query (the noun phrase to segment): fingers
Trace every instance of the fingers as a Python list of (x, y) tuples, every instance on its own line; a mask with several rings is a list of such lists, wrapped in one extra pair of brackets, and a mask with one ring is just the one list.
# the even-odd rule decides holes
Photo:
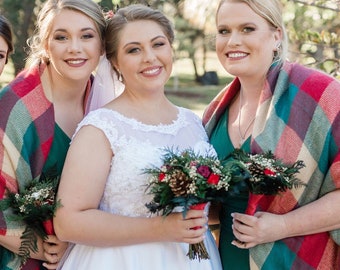
[(53, 235), (49, 235), (46, 241), (43, 242), (44, 254), (44, 256), (46, 261), (43, 265), (48, 269), (56, 269), (58, 264), (62, 257), (68, 246), (68, 244), (69, 243), (60, 241), (57, 237)]
[(256, 226), (257, 218), (253, 216), (237, 213), (232, 213), (233, 221), (232, 227), (233, 233), (236, 239), (231, 243), (239, 248), (246, 249), (247, 249), (255, 246), (256, 244), (254, 237), (256, 236)]

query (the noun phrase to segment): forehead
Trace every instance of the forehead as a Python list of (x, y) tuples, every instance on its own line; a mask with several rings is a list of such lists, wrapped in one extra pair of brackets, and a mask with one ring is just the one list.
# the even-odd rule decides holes
[(263, 24), (267, 24), (268, 26), (268, 22), (262, 17), (253, 11), (250, 6), (245, 3), (237, 2), (224, 2), (220, 7), (219, 12), (218, 10), (216, 21), (218, 25), (221, 24), (244, 24), (248, 23)]
[(120, 33), (120, 44), (123, 45), (127, 43), (138, 42), (136, 43), (146, 42), (151, 40), (158, 36), (166, 36), (163, 30), (159, 24), (153, 21), (149, 20), (137, 20), (139, 21), (135, 21), (127, 23)]
[(91, 18), (84, 14), (80, 12), (68, 9), (63, 9), (65, 10), (60, 11), (55, 17), (52, 24), (52, 31), (55, 31), (60, 29), (67, 30), (77, 30), (89, 28), (96, 30), (96, 26), (94, 22)]

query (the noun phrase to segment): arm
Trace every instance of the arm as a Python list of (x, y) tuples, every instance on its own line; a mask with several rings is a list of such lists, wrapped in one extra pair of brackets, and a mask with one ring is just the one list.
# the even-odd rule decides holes
[(265, 212), (258, 212), (253, 216), (243, 215), (245, 214), (234, 213), (233, 227), (233, 231), (236, 238), (245, 243), (234, 242), (235, 245), (241, 248), (249, 248), (260, 244), (274, 241), (289, 237), (306, 235), (334, 230), (340, 228), (340, 198), (340, 190), (338, 189), (327, 194), (315, 201), (283, 215), (277, 215)]
[[(68, 152), (64, 167), (58, 192), (58, 197), (61, 201), (62, 207), (59, 208), (54, 219), (55, 230), (58, 237), (63, 240), (77, 243), (88, 244), (94, 246), (116, 246), (129, 245), (148, 242), (163, 241), (174, 241), (192, 243), (196, 243), (201, 241), (206, 230), (206, 225), (207, 219), (204, 215), (203, 211), (192, 210), (188, 212), (185, 220), (181, 213), (175, 213), (165, 217), (144, 218), (142, 217), (130, 217), (111, 214), (97, 209), (103, 194), (113, 154), (109, 143), (103, 132), (92, 126), (85, 126), (80, 129), (73, 141)], [(187, 230), (197, 226), (204, 226), (200, 229), (196, 230)]]

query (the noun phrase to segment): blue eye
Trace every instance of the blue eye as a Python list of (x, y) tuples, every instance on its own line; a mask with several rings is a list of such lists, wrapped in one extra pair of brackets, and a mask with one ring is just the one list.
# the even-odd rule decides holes
[(90, 39), (94, 37), (94, 35), (92, 34), (85, 34), (81, 37), (84, 39)]
[(59, 41), (63, 41), (67, 40), (67, 37), (63, 35), (56, 35), (54, 38), (54, 39)]
[(131, 54), (136, 53), (140, 51), (139, 48), (132, 48), (128, 50), (128, 53)]
[(222, 35), (226, 35), (226, 34), (230, 33), (230, 31), (226, 29), (221, 29), (217, 31), (219, 32), (218, 33)]
[(253, 27), (244, 27), (242, 31), (242, 32), (247, 33), (249, 33), (255, 31), (255, 28)]

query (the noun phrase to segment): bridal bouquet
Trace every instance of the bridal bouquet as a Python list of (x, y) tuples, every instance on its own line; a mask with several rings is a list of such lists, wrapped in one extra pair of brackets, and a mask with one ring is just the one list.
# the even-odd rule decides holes
[[(221, 192), (229, 190), (232, 179), (233, 165), (231, 162), (228, 166), (223, 166), (217, 158), (213, 155), (196, 155), (192, 149), (188, 149), (180, 153), (176, 152), (171, 149), (166, 149), (163, 159), (163, 165), (159, 168), (146, 168), (144, 172), (150, 174), (150, 181), (148, 187), (149, 193), (154, 195), (153, 199), (150, 203), (146, 204), (147, 208), (153, 213), (157, 213), (161, 212), (162, 215), (167, 215), (174, 211), (175, 208), (180, 207), (183, 211), (184, 217), (189, 209), (199, 209), (203, 210), (206, 205), (209, 201), (217, 200)], [(190, 259), (210, 259), (203, 242), (189, 245), (189, 251), (187, 255)]]
[(43, 175), (39, 178), (36, 178), (30, 181), (28, 185), (17, 193), (9, 192), (7, 193), (7, 197), (0, 201), (0, 210), (3, 211), (9, 209), (14, 213), (9, 217), (14, 221), (25, 221), (26, 227), (21, 237), (22, 242), (19, 250), (19, 254), (23, 259), (23, 265), (30, 256), (30, 252), (37, 252), (38, 248), (37, 244), (38, 236), (45, 240), (48, 235), (54, 234), (52, 219), (57, 208), (60, 206), (60, 202), (56, 201), (55, 194), (59, 181), (59, 177), (55, 177), (51, 178)]
[(236, 149), (233, 154), (235, 159), (241, 162), (245, 175), (245, 180), (248, 186), (250, 194), (249, 202), (246, 211), (247, 214), (252, 215), (256, 212), (257, 207), (261, 200), (268, 198), (267, 196), (277, 195), (287, 190), (301, 186), (306, 185), (295, 176), (301, 168), (305, 167), (304, 163), (300, 160), (292, 164), (286, 164), (276, 158), (270, 151), (262, 154), (249, 154), (240, 149)]

